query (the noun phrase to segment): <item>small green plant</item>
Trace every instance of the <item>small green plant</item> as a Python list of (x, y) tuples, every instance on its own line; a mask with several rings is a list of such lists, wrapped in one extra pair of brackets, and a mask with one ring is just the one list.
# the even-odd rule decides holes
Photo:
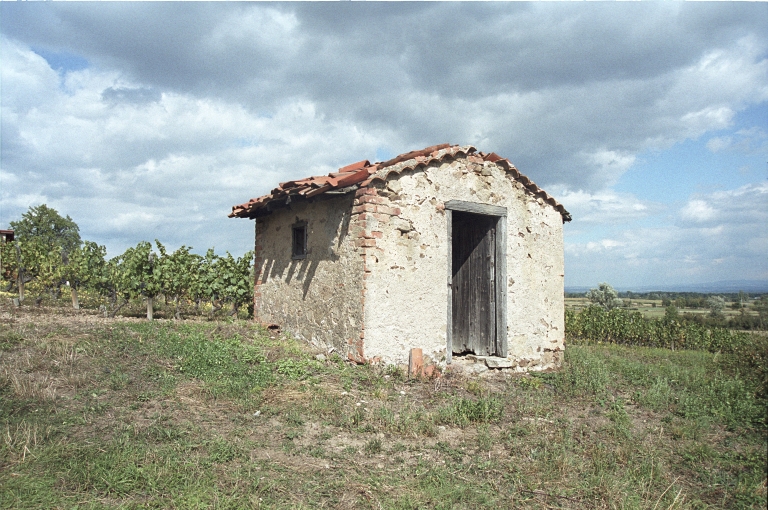
[(216, 437), (206, 445), (209, 453), (209, 460), (213, 463), (223, 463), (228, 462), (236, 458), (239, 454), (238, 448), (227, 440), (221, 437)]
[(128, 384), (130, 379), (128, 375), (124, 373), (120, 372), (115, 372), (110, 375), (109, 381), (109, 385), (110, 389), (114, 391), (118, 391), (124, 389)]
[(482, 381), (475, 379), (470, 379), (466, 381), (465, 386), (466, 391), (474, 395), (479, 396), (483, 394), (484, 388)]
[(389, 376), (396, 381), (401, 381), (405, 380), (405, 371), (400, 367), (396, 365), (390, 364), (392, 365), (387, 365), (385, 370), (385, 374)]
[(289, 379), (298, 380), (306, 378), (309, 374), (309, 367), (310, 363), (309, 360), (298, 360), (289, 358), (287, 359), (282, 359), (277, 362), (277, 372)]
[(371, 455), (380, 454), (383, 450), (382, 442), (378, 437), (370, 440), (365, 444), (364, 449), (365, 453)]
[(503, 414), (503, 406), (500, 400), (494, 397), (482, 397), (476, 400), (461, 398), (456, 401), (451, 405), (442, 409), (439, 414), (439, 422), (456, 425), (461, 427), (465, 427), (472, 423), (486, 423), (500, 420)]
[(484, 423), (478, 426), (477, 444), (479, 449), (482, 451), (490, 451), (493, 445), (493, 439), (490, 432), (488, 425)]
[(607, 367), (601, 359), (587, 350), (576, 347), (572, 347), (566, 350), (566, 365), (560, 373), (556, 381), (556, 387), (567, 394), (576, 396), (597, 395), (605, 391), (608, 383), (609, 375)]
[(301, 410), (297, 409), (293, 409), (287, 413), (286, 412), (285, 418), (286, 422), (292, 425), (296, 426), (300, 426), (304, 425), (305, 421), (304, 417), (302, 415)]
[(24, 337), (16, 331), (11, 330), (7, 330), (3, 329), (0, 333), (0, 350), (9, 350), (13, 348), (24, 341)]
[(611, 403), (607, 416), (614, 426), (613, 429), (614, 434), (624, 438), (629, 438), (631, 435), (631, 420), (625, 409), (624, 402), (621, 398), (617, 399)]
[(530, 376), (526, 376), (528, 377), (523, 377), (517, 380), (517, 384), (522, 388), (528, 390), (536, 390), (540, 388), (543, 383), (541, 379), (536, 377)]

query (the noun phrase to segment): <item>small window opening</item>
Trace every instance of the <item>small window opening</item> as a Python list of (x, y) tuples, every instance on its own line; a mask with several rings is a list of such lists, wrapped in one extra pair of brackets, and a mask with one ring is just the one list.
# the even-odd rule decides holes
[(306, 258), (307, 252), (307, 229), (306, 222), (299, 222), (292, 227), (292, 259), (301, 259)]

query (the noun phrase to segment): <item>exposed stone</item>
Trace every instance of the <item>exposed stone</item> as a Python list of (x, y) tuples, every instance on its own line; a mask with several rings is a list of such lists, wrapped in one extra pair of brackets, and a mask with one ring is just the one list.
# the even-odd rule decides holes
[(489, 370), (487, 366), (483, 364), (477, 363), (465, 365), (464, 369), (465, 373), (474, 374), (480, 374)]
[(489, 356), (484, 358), (485, 363), (488, 368), (513, 368), (513, 362), (506, 358), (497, 357), (493, 356)]
[(412, 223), (408, 220), (398, 217), (394, 217), (391, 221), (391, 225), (400, 232), (405, 233), (411, 232), (414, 229)]

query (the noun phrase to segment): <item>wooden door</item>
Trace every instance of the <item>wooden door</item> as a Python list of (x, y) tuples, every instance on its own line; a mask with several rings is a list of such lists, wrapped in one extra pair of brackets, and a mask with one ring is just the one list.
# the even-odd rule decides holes
[(479, 355), (496, 355), (496, 326), (495, 283), (496, 231), (497, 217), (458, 211), (453, 211), (452, 215), (452, 336), (453, 352), (461, 353), (470, 352)]

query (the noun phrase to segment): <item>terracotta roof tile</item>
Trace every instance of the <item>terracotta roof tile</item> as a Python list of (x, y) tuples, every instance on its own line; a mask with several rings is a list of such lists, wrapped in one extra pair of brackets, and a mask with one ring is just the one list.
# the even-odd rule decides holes
[(372, 164), (367, 160), (360, 161), (344, 167), (325, 176), (316, 176), (281, 183), (267, 195), (252, 199), (246, 203), (234, 206), (228, 217), (253, 218), (267, 213), (268, 205), (273, 202), (284, 202), (296, 195), (310, 198), (329, 191), (346, 188), (355, 185), (366, 187), (377, 180), (386, 181), (391, 175), (426, 167), (433, 163), (465, 157), (476, 162), (492, 162), (502, 167), (533, 196), (540, 198), (551, 205), (562, 214), (563, 221), (571, 221), (571, 216), (565, 208), (532, 181), (518, 171), (510, 161), (494, 153), (484, 154), (471, 145), (463, 146), (442, 144), (403, 154), (387, 161)]

